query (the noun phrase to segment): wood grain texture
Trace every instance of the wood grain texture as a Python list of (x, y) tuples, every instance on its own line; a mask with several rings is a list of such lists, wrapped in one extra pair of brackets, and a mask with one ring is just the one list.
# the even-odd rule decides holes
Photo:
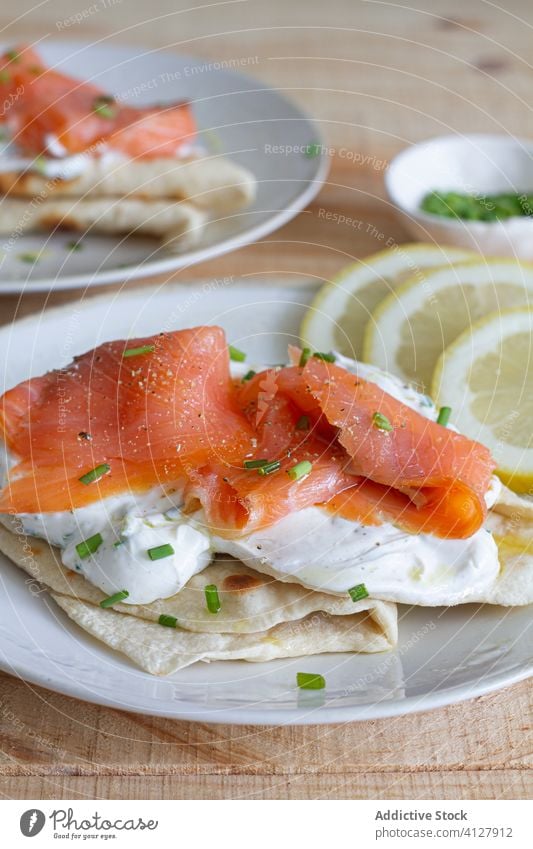
[[(333, 3), (248, 0), (211, 6), (208, 15), (189, 0), (155, 1), (123, 0), (89, 15), (80, 24), (64, 23), (75, 11), (91, 4), (61, 0), (38, 6), (16, 0), (3, 0), (0, 11), (3, 40), (14, 42), (48, 36), (88, 39), (109, 38), (117, 42), (180, 49), (209, 60), (250, 58), (252, 64), (243, 68), (286, 92), (317, 117), (332, 149), (330, 178), (315, 202), (293, 222), (264, 240), (223, 257), (168, 276), (127, 284), (127, 288), (230, 275), (268, 282), (278, 275), (296, 280), (328, 279), (347, 263), (383, 248), (386, 240), (403, 241), (407, 238), (384, 197), (383, 177), (387, 159), (408, 142), (449, 131), (506, 131), (533, 136), (531, 45), (533, 10), (528, 0), (510, 0), (503, 10), (476, 0), (445, 0), (438, 8), (427, 0), (400, 5), (337, 0)], [(531, 745), (532, 685), (526, 681), (504, 691), (428, 713), (341, 726), (290, 728), (212, 726), (131, 715), (82, 703), (0, 674), (0, 794), (5, 798), (484, 798), (530, 798), (532, 790)], [(76, 292), (1, 298), (1, 323), (92, 294)], [(115, 286), (96, 289), (95, 294), (121, 289)]]

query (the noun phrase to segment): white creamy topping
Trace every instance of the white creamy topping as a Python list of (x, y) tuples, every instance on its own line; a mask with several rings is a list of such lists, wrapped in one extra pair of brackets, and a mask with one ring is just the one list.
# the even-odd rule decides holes
[[(167, 496), (161, 486), (144, 495), (123, 494), (68, 512), (19, 515), (25, 533), (39, 537), (60, 548), (63, 562), (68, 568), (82, 573), (90, 582), (110, 595), (125, 588), (130, 593), (126, 603), (146, 603), (178, 593), (191, 576), (205, 569), (215, 552), (231, 554), (258, 570), (288, 581), (295, 579), (312, 588), (341, 593), (362, 582), (373, 597), (415, 604), (452, 604), (482, 598), (487, 587), (494, 583), (499, 568), (497, 548), (490, 534), (483, 529), (467, 540), (444, 540), (425, 534), (408, 534), (389, 524), (369, 526), (343, 519), (317, 507), (306, 508), (265, 529), (233, 541), (213, 536), (202, 522), (201, 511), (193, 516), (182, 514), (179, 488)], [(337, 363), (351, 372), (380, 386), (383, 390), (433, 421), (438, 413), (432, 401), (398, 379), (371, 366), (337, 355)], [(81, 559), (75, 545), (98, 533), (104, 538), (94, 555)], [(232, 377), (240, 378), (251, 368), (261, 372), (266, 366), (231, 362)], [(175, 554), (152, 562), (147, 551), (169, 543)], [(496, 501), (501, 484), (495, 477), (485, 499), (489, 508)], [(2, 452), (4, 471), (13, 463), (6, 450)]]

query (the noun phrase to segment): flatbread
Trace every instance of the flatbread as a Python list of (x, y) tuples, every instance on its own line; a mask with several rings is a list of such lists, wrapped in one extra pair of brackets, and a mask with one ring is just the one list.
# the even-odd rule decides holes
[[(331, 651), (385, 652), (397, 643), (397, 617), (395, 605), (369, 599), (354, 603), (348, 596), (343, 598), (308, 590), (297, 584), (283, 583), (259, 574), (238, 561), (229, 558), (217, 560), (196, 576), (175, 596), (146, 605), (117, 604), (113, 610), (103, 610), (97, 605), (106, 596), (81, 575), (68, 570), (61, 564), (59, 552), (42, 540), (16, 533), (0, 524), (0, 551), (48, 590), (60, 606), (82, 627), (112, 647), (126, 654), (144, 669), (155, 674), (165, 674), (200, 660), (232, 659), (261, 660)], [(213, 582), (219, 590), (221, 611), (213, 615), (206, 609), (204, 587)], [(179, 629), (163, 627), (157, 622), (162, 614), (173, 616), (178, 620)]]
[(72, 179), (53, 179), (32, 171), (0, 173), (0, 191), (15, 197), (32, 197), (44, 195), (49, 198), (59, 196), (100, 198), (114, 196), (153, 201), (158, 199), (189, 200), (197, 207), (220, 214), (238, 211), (249, 204), (255, 196), (256, 184), (254, 176), (246, 169), (229, 159), (220, 156), (179, 159), (166, 158), (146, 160), (117, 159), (105, 157), (87, 157), (86, 167), (82, 174)]
[(50, 232), (57, 228), (81, 232), (88, 231), (105, 234), (129, 234), (160, 237), (171, 250), (184, 250), (194, 246), (200, 241), (206, 221), (205, 213), (188, 203), (163, 200), (149, 201), (131, 198), (85, 198), (76, 200), (68, 198), (46, 198), (40, 202), (4, 197), (0, 203), (0, 233), (5, 234), (38, 231)]
[(379, 652), (392, 647), (370, 616), (363, 612), (345, 616), (330, 616), (325, 613), (315, 613), (295, 622), (279, 624), (267, 631), (250, 634), (201, 634), (168, 628), (112, 610), (105, 610), (75, 599), (52, 593), (52, 597), (76, 624), (113, 649), (126, 655), (144, 670), (154, 675), (167, 675), (198, 661), (243, 660), (255, 662), (332, 652)]

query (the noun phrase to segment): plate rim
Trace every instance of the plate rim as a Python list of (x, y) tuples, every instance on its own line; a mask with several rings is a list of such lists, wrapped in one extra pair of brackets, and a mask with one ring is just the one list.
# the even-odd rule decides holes
[[(276, 707), (272, 701), (267, 708), (246, 705), (235, 707), (208, 706), (182, 698), (170, 710), (168, 700), (160, 710), (154, 705), (142, 704), (143, 695), (139, 697), (138, 705), (123, 705), (105, 695), (96, 696), (95, 691), (85, 690), (82, 682), (62, 677), (60, 683), (53, 683), (50, 674), (22, 660), (14, 668), (2, 646), (0, 652), (0, 670), (16, 677), (20, 680), (75, 699), (129, 713), (210, 724), (227, 724), (261, 726), (325, 725), (401, 716), (429, 711), (484, 695), (533, 677), (533, 658), (510, 669), (477, 677), (473, 681), (402, 698), (397, 697), (358, 704), (344, 705), (337, 700), (319, 707)], [(45, 321), (53, 325), (55, 315), (69, 312), (76, 301), (68, 301), (45, 310), (38, 310), (0, 327), (0, 333), (14, 334), (19, 326)], [(159, 293), (171, 298), (172, 290), (183, 293), (184, 283), (175, 281), (156, 289), (152, 285), (121, 292), (122, 297), (143, 299), (143, 293), (158, 297)], [(90, 301), (92, 307), (109, 302), (110, 293), (88, 291), (81, 300)], [(311, 280), (306, 283), (293, 284), (285, 287), (287, 294), (316, 289), (316, 281)], [(201, 288), (206, 278), (190, 280), (189, 286)], [(244, 278), (238, 278), (238, 282), (249, 290), (251, 281)]]
[[(105, 270), (92, 275), (88, 273), (78, 273), (59, 278), (55, 277), (36, 278), (29, 281), (8, 279), (0, 282), (0, 295), (34, 293), (96, 287), (116, 283), (127, 283), (144, 277), (148, 278), (199, 264), (255, 242), (275, 232), (298, 215), (316, 196), (324, 184), (331, 165), (329, 157), (317, 155), (314, 175), (288, 205), (260, 224), (251, 226), (241, 232), (215, 243), (179, 254), (170, 254), (162, 259), (120, 268)], [(269, 91), (294, 110), (300, 119), (311, 125), (314, 139), (323, 148), (325, 144), (325, 137), (317, 121), (276, 87), (267, 84), (253, 76), (231, 69), (224, 69), (225, 72), (255, 85), (258, 90)], [(135, 47), (129, 44), (115, 43), (102, 45), (75, 39), (49, 39), (44, 44), (53, 48), (57, 46), (66, 47), (91, 48), (103, 46), (111, 50), (118, 50), (130, 55), (136, 52)], [(139, 45), (137, 53), (149, 54), (165, 53), (196, 61), (202, 57), (167, 48), (150, 48)], [(0, 49), (7, 44), (2, 39)]]

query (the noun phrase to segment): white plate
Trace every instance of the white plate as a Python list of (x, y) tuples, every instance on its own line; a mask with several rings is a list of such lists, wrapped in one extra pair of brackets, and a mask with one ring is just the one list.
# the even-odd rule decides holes
[[(0, 570), (0, 667), (30, 681), (85, 700), (142, 713), (208, 721), (264, 724), (336, 722), (393, 715), (431, 708), (481, 694), (527, 677), (532, 671), (531, 609), (468, 605), (454, 609), (400, 608), (400, 637), (397, 651), (376, 655), (325, 655), (259, 664), (237, 662), (201, 663), (163, 679), (149, 676), (78, 629), (44, 593), (35, 595), (25, 574), (4, 558)], [(4, 353), (4, 390), (32, 374), (68, 363), (72, 356), (106, 340), (207, 323), (219, 323), (226, 329), (229, 341), (248, 352), (248, 361), (282, 362), (288, 342), (295, 342), (303, 309), (315, 292), (309, 287), (280, 286), (262, 281), (225, 285), (220, 281), (191, 286), (171, 285), (89, 298), (33, 316), (0, 330), (0, 348)], [(327, 677), (327, 691), (298, 691), (295, 686), (296, 671), (318, 671)]]
[[(286, 155), (269, 153), (269, 145), (303, 149), (313, 143), (322, 144), (319, 129), (304, 113), (274, 90), (250, 77), (200, 58), (168, 52), (79, 42), (43, 40), (37, 48), (46, 63), (79, 78), (90, 80), (132, 105), (170, 102), (182, 99), (191, 100), (203, 144), (212, 155), (223, 154), (246, 167), (257, 177), (258, 187), (256, 200), (248, 209), (208, 224), (202, 243), (196, 249), (180, 254), (169, 254), (155, 239), (88, 235), (83, 241), (83, 250), (72, 252), (66, 247), (74, 236), (66, 232), (18, 236), (0, 235), (0, 293), (65, 289), (121, 281), (170, 271), (198, 263), (262, 238), (291, 219), (307, 205), (320, 189), (328, 169), (328, 157), (310, 157), (299, 151)], [(30, 266), (20, 258), (26, 253), (42, 253), (38, 263)]]

